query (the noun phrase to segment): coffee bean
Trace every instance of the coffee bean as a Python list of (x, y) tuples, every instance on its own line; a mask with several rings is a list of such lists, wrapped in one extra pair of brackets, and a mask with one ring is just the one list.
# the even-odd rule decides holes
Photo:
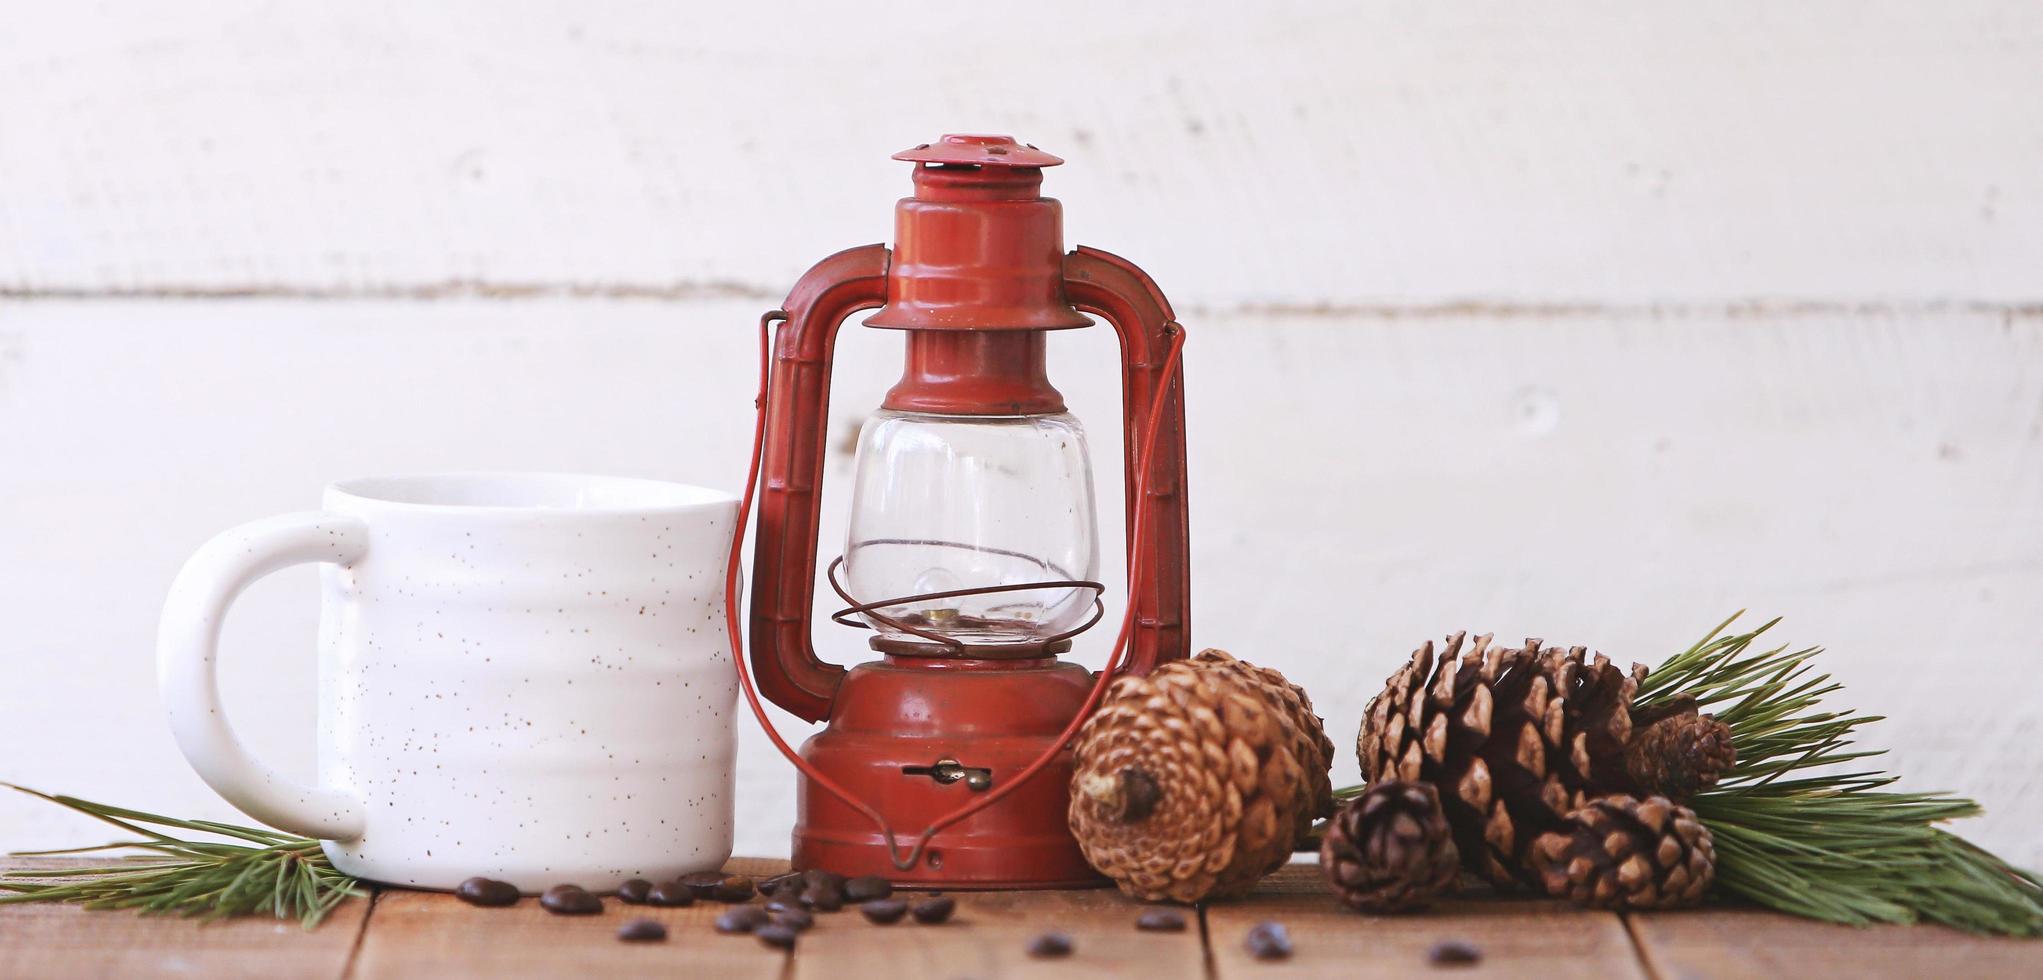
[(1074, 943), (1070, 936), (1060, 932), (1049, 932), (1037, 936), (1028, 944), (1027, 953), (1033, 958), (1060, 958), (1068, 956), (1074, 951)]
[(695, 895), (688, 887), (677, 881), (656, 884), (646, 893), (645, 900), (648, 904), (658, 907), (687, 907), (695, 902)]
[(1471, 965), (1481, 962), (1483, 955), (1480, 948), (1469, 942), (1458, 939), (1451, 939), (1435, 943), (1429, 951), (1428, 956), (1430, 962), (1436, 965), (1450, 966)]
[(812, 887), (820, 885), (826, 886), (841, 892), (847, 881), (845, 876), (837, 873), (821, 869), (808, 869), (802, 873), (805, 887)]
[(793, 907), (773, 912), (773, 923), (786, 926), (798, 932), (805, 931), (813, 926), (815, 921), (814, 916), (809, 912), (798, 907)]
[(783, 925), (773, 924), (758, 928), (755, 933), (762, 944), (776, 949), (791, 950), (795, 947), (798, 934), (796, 930)]
[(801, 873), (792, 871), (758, 880), (758, 890), (761, 895), (775, 897), (779, 897), (784, 890), (788, 892), (787, 898), (791, 900), (798, 897), (805, 884)]
[(692, 892), (696, 898), (703, 899), (712, 898), (717, 887), (723, 883), (725, 876), (721, 872), (711, 871), (687, 873), (678, 879), (679, 883)]
[(547, 889), (540, 898), (540, 903), (547, 911), (561, 915), (582, 915), (602, 912), (603, 905), (600, 898), (573, 884), (561, 884)]
[(845, 883), (844, 891), (848, 901), (861, 903), (873, 900), (889, 898), (893, 892), (892, 884), (885, 879), (875, 875), (869, 875), (850, 879)]
[(765, 925), (770, 921), (766, 912), (758, 906), (745, 905), (733, 908), (723, 913), (715, 920), (714, 927), (718, 932), (728, 934), (749, 933)]
[(619, 940), (627, 942), (654, 942), (667, 940), (668, 932), (666, 926), (656, 920), (640, 918), (629, 921), (619, 928), (616, 935)]
[(478, 876), (463, 880), (454, 892), (460, 900), (472, 905), (482, 907), (503, 907), (513, 905), (520, 899), (519, 889), (509, 883)]
[(892, 924), (902, 920), (908, 909), (908, 903), (899, 899), (877, 899), (861, 903), (860, 910), (866, 919), (877, 924)]
[(951, 918), (956, 906), (956, 900), (947, 896), (926, 899), (915, 904), (912, 909), (913, 916), (920, 924), (941, 924)]
[(624, 882), (617, 889), (617, 898), (629, 904), (642, 904), (646, 902), (649, 893), (653, 886), (652, 882), (642, 879), (633, 878)]
[(1188, 926), (1183, 914), (1176, 909), (1166, 908), (1151, 908), (1144, 911), (1139, 917), (1136, 924), (1138, 929), (1146, 931), (1158, 931), (1175, 932), (1184, 931)]
[(1255, 926), (1246, 934), (1244, 945), (1250, 954), (1260, 960), (1286, 959), (1292, 955), (1293, 947), (1286, 927), (1277, 921), (1266, 921)]
[(835, 912), (843, 908), (844, 898), (842, 889), (824, 885), (812, 885), (802, 893), (799, 902), (803, 907), (820, 912)]
[(754, 881), (747, 876), (733, 876), (725, 877), (712, 891), (711, 897), (717, 901), (728, 903), (742, 903), (750, 900), (755, 892)]

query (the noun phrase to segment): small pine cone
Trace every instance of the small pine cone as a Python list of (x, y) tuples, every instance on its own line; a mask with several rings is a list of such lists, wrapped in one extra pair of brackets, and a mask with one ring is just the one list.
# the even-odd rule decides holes
[(1431, 784), (1391, 781), (1377, 784), (1338, 809), (1328, 826), (1320, 851), (1320, 864), (1335, 894), (1348, 906), (1364, 912), (1393, 912), (1421, 907), (1456, 881), (1460, 858), (1436, 790)]
[(1330, 742), (1298, 730), (1310, 704), (1275, 672), (1253, 668), (1218, 650), (1208, 650), (1191, 659), (1165, 664), (1145, 676), (1117, 677), (1075, 741), (1069, 824), (1089, 862), (1132, 896), (1143, 900), (1191, 902), (1240, 894), (1287, 861), (1295, 843), (1331, 793), (1329, 786)]
[(1692, 810), (1658, 796), (1641, 799), (1615, 794), (1594, 801), (1568, 815), (1564, 830), (1541, 835), (1532, 846), (1532, 864), (1549, 894), (1592, 907), (1610, 909), (1648, 909), (1680, 907), (1697, 903), (1713, 881), (1715, 855), (1711, 836)]
[(1735, 764), (1736, 756), (1729, 727), (1708, 714), (1701, 714), (1693, 697), (1682, 696), (1648, 709), (1633, 712), (1634, 733), (1624, 749), (1625, 769), (1641, 795), (1661, 795), (1677, 801), (1685, 800), (1712, 786)]

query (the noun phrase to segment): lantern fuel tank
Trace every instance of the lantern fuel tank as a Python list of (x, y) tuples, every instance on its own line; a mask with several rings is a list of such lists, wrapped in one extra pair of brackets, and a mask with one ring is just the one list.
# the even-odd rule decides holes
[[(1160, 290), (1134, 265), (1098, 249), (1063, 250), (1061, 204), (1040, 194), (1043, 171), (1061, 160), (1006, 136), (963, 135), (913, 147), (894, 157), (913, 164), (914, 195), (897, 204), (894, 245), (854, 248), (824, 259), (797, 282), (778, 318), (766, 401), (748, 657), (767, 697), (796, 715), (828, 725), (804, 745), (794, 865), (929, 887), (1068, 887), (1097, 881), (1066, 827), (1071, 759), (1061, 740), (1095, 688), (1094, 673), (1057, 657), (1115, 601), (1130, 603), (1127, 671), (1186, 656), (1189, 597), (1182, 385), (1164, 364), (1180, 331)], [(904, 333), (903, 374), (861, 430), (845, 551), (827, 566), (827, 579), (845, 603), (833, 621), (870, 630), (879, 659), (846, 670), (816, 658), (811, 635), (828, 389), (835, 332), (849, 315), (877, 307), (864, 325)], [(1123, 597), (1098, 582), (1101, 552), (1086, 431), (1048, 377), (1046, 332), (1091, 326), (1091, 313), (1117, 330), (1122, 356), (1130, 565), (1147, 570)], [(970, 802), (979, 793), (997, 800), (943, 828), (905, 861), (860, 800), (896, 829), (920, 830)], [(1142, 434), (1153, 434), (1148, 465), (1136, 480)]]

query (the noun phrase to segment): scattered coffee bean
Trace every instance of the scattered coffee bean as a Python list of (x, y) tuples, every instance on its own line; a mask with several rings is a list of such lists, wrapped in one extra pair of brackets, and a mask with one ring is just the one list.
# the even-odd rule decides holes
[(770, 913), (777, 915), (792, 908), (799, 908), (799, 902), (792, 904), (778, 899), (774, 899), (765, 903), (763, 907)]
[(940, 896), (917, 902), (912, 909), (912, 915), (920, 924), (941, 924), (950, 919), (956, 907), (955, 899), (945, 896)]
[(769, 923), (768, 914), (758, 906), (745, 905), (733, 908), (721, 914), (715, 921), (714, 927), (719, 933), (732, 934), (749, 933)]
[(861, 903), (873, 900), (889, 898), (893, 892), (892, 884), (884, 878), (874, 875), (851, 878), (845, 883), (844, 890), (847, 901)]
[(646, 903), (658, 907), (690, 907), (695, 901), (694, 893), (679, 881), (656, 884), (646, 893), (645, 899)]
[(843, 890), (826, 886), (816, 886), (812, 885), (802, 893), (799, 901), (803, 907), (820, 912), (837, 912), (844, 906)]
[(798, 933), (792, 928), (777, 924), (758, 927), (755, 934), (763, 945), (777, 949), (791, 950), (795, 947)]
[(602, 912), (603, 905), (600, 898), (573, 884), (563, 884), (551, 887), (541, 895), (540, 903), (547, 911), (561, 915), (582, 915)]
[(700, 899), (708, 899), (713, 897), (716, 890), (723, 882), (725, 877), (722, 873), (714, 871), (706, 871), (685, 874), (677, 881)]
[(1060, 958), (1070, 955), (1075, 948), (1071, 936), (1058, 932), (1049, 932), (1037, 936), (1028, 944), (1027, 953), (1033, 958)]
[(750, 900), (755, 893), (755, 885), (750, 877), (733, 875), (725, 878), (713, 889), (711, 896), (714, 900), (727, 903), (742, 903)]
[(837, 873), (821, 869), (809, 869), (802, 873), (805, 887), (811, 887), (822, 885), (841, 891), (847, 880), (845, 876)]
[(798, 897), (804, 883), (801, 873), (791, 871), (759, 880), (758, 891), (762, 896), (779, 897), (784, 890), (789, 892), (787, 897), (791, 900)]
[(629, 904), (641, 904), (645, 903), (654, 883), (643, 879), (634, 878), (626, 881), (617, 888), (617, 898)]
[(1267, 921), (1255, 926), (1247, 933), (1244, 944), (1249, 953), (1259, 960), (1285, 959), (1292, 955), (1293, 947), (1286, 928), (1281, 922)]
[(907, 912), (908, 904), (903, 900), (890, 898), (867, 901), (861, 904), (860, 910), (866, 919), (877, 924), (892, 924), (901, 920)]
[(1435, 965), (1450, 966), (1471, 965), (1481, 962), (1482, 956), (1481, 949), (1468, 941), (1457, 939), (1451, 939), (1435, 943), (1429, 951), (1428, 957), (1430, 962)]
[(460, 900), (472, 905), (482, 907), (503, 907), (513, 905), (520, 899), (519, 889), (509, 883), (478, 876), (463, 880), (454, 892)]
[(629, 921), (619, 928), (616, 935), (619, 940), (627, 942), (655, 942), (667, 940), (668, 934), (666, 926), (656, 920), (640, 918)]
[(1144, 911), (1139, 917), (1136, 924), (1138, 929), (1146, 931), (1158, 931), (1175, 932), (1184, 931), (1187, 927), (1187, 922), (1183, 914), (1176, 909), (1166, 908), (1151, 908)]
[(815, 921), (814, 916), (809, 912), (798, 907), (791, 907), (773, 913), (773, 923), (788, 927), (798, 932), (805, 931), (813, 926)]

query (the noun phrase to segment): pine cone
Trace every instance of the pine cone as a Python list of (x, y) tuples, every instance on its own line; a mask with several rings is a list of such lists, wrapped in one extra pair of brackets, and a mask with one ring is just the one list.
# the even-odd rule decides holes
[(1649, 909), (1678, 907), (1697, 903), (1713, 880), (1715, 855), (1711, 836), (1692, 810), (1657, 795), (1641, 801), (1625, 794), (1601, 798), (1570, 814), (1562, 831), (1541, 835), (1532, 848), (1532, 862), (1549, 895), (1604, 909)]
[(1632, 732), (1628, 706), (1638, 683), (1600, 656), (1587, 662), (1583, 648), (1543, 651), (1537, 639), (1518, 649), (1492, 648), (1490, 635), (1479, 636), (1463, 654), (1464, 633), (1450, 635), (1436, 665), (1432, 642), (1421, 647), (1369, 705), (1357, 743), (1365, 780), (1429, 781), (1437, 787), (1465, 863), (1500, 885), (1519, 878), (1524, 848), (1537, 833), (1556, 828), (1564, 816), (1603, 789), (1621, 786), (1622, 749)]
[(1728, 729), (1687, 702), (1671, 701), (1635, 724), (1630, 707), (1646, 668), (1621, 671), (1600, 654), (1590, 657), (1583, 647), (1545, 649), (1537, 638), (1516, 649), (1492, 648), (1489, 635), (1480, 636), (1463, 652), (1464, 633), (1449, 636), (1436, 664), (1432, 642), (1421, 647), (1370, 704), (1356, 744), (1364, 779), (1425, 780), (1437, 785), (1465, 863), (1499, 885), (1516, 880), (1537, 884), (1527, 867), (1526, 848), (1537, 835), (1559, 828), (1564, 817), (1593, 798), (1616, 793), (1684, 799), (1714, 782), (1733, 760)]
[(1320, 864), (1334, 892), (1346, 905), (1364, 912), (1391, 912), (1420, 907), (1437, 894), (1454, 885), (1461, 861), (1435, 788), (1431, 784), (1390, 781), (1373, 786), (1338, 809), (1328, 825), (1320, 853)]
[(1295, 843), (1309, 837), (1315, 821), (1333, 814), (1334, 804), (1330, 772), (1335, 749), (1303, 688), (1291, 683), (1278, 671), (1241, 661), (1218, 649), (1209, 649), (1201, 653), (1202, 658), (1211, 655), (1214, 666), (1237, 672), (1250, 682), (1263, 687), (1266, 697), (1281, 705), (1292, 724), (1294, 735), (1291, 747), (1293, 756), (1304, 763), (1311, 797), (1308, 806), (1297, 810)]
[(1624, 766), (1632, 782), (1633, 795), (1661, 795), (1681, 802), (1714, 785), (1735, 763), (1736, 755), (1729, 728), (1709, 714), (1700, 714), (1694, 698), (1683, 694), (1653, 708), (1633, 712), (1634, 735), (1624, 748)]
[(1166, 664), (1147, 675), (1118, 677), (1076, 738), (1069, 825), (1091, 864), (1136, 899), (1189, 902), (1241, 893), (1286, 861), (1296, 841), (1313, 820), (1331, 812), (1330, 745), (1303, 694), (1275, 672), (1241, 663), (1222, 651), (1208, 650), (1189, 660)]

